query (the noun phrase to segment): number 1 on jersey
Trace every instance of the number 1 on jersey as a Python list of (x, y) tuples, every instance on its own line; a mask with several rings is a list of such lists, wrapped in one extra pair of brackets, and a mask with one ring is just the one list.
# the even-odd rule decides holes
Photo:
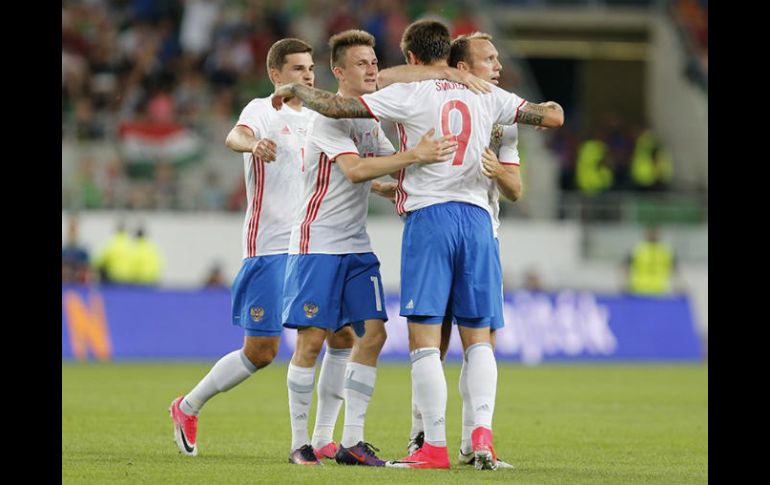
[[(471, 120), (470, 111), (467, 105), (460, 100), (449, 100), (442, 106), (441, 115), (441, 127), (443, 136), (449, 135), (453, 135), (459, 144), (452, 161), (452, 165), (462, 165), (470, 136), (471, 132)], [(453, 110), (459, 111), (462, 122), (460, 133), (453, 133), (450, 129), (450, 115)]]
[(372, 275), (370, 278), (373, 284), (375, 296), (376, 311), (382, 311), (382, 302), (379, 290), (378, 277)]

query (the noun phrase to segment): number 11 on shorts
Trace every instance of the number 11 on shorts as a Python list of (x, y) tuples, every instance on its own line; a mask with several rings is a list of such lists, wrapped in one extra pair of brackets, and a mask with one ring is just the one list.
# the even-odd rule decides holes
[(371, 276), (370, 279), (373, 283), (375, 298), (376, 307), (376, 311), (382, 311), (382, 303), (380, 294), (379, 290), (378, 277), (374, 276)]

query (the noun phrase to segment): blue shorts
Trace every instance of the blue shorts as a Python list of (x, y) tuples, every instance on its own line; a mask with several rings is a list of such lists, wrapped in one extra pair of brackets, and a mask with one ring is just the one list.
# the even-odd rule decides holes
[(416, 323), (440, 324), (444, 316), (450, 314), (461, 324), (468, 326), (489, 326), (500, 305), (502, 275), (489, 212), (482, 208), (471, 204), (457, 202), (446, 202), (419, 209), (409, 214), (403, 232), (401, 270), (401, 315)]
[[(458, 319), (453, 316), (451, 312), (451, 298), (446, 315), (442, 321), (449, 317), (453, 323), (463, 326), (476, 328), (489, 326), (492, 332), (504, 327), (503, 310), (503, 297), (502, 274), (502, 268), (499, 253), (499, 240), (496, 239), (495, 250), (495, 255), (499, 268), (501, 277), (500, 284), (499, 300), (495, 309), (495, 313), (491, 318), (487, 319), (474, 320), (470, 319)], [(430, 320), (421, 323), (436, 323), (432, 318), (422, 320)], [(420, 316), (415, 318), (421, 319)]]
[(384, 302), (384, 294), (378, 259), (372, 252), (364, 253), (336, 255), (328, 254), (313, 254), (289, 255), (286, 267), (285, 288), (283, 300), (282, 323), (286, 328), (315, 327), (329, 329), (336, 331), (348, 324), (353, 324), (357, 334), (362, 335), (364, 321), (371, 319), (388, 320)]
[(245, 259), (233, 283), (231, 291), (232, 309), (232, 324), (243, 327), (247, 336), (279, 336), (282, 330), (281, 319), (281, 305), (287, 254), (258, 256)]

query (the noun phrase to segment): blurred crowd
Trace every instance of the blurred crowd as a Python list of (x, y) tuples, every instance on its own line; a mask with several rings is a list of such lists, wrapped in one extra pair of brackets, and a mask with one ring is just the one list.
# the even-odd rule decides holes
[(614, 113), (607, 113), (595, 129), (582, 136), (576, 132), (574, 127), (567, 125), (554, 131), (549, 140), (549, 147), (557, 154), (560, 168), (560, 190), (565, 191), (575, 191), (587, 196), (591, 196), (610, 191), (635, 191), (644, 192), (663, 191), (669, 189), (673, 174), (673, 163), (670, 152), (656, 139), (651, 130), (640, 125), (627, 122), (624, 118)]
[[(325, 62), (328, 57), (327, 37), (347, 28), (363, 28), (377, 37), (376, 51), (382, 68), (403, 63), (398, 41), (408, 23), (421, 16), (441, 19), (451, 27), (453, 37), (480, 29), (473, 11), (459, 3), (405, 0), (65, 0), (62, 4), (62, 78), (63, 208), (74, 209), (244, 210), (246, 195), (238, 159), (222, 145), (243, 106), (251, 99), (268, 95), (273, 90), (264, 65), (269, 46), (282, 37), (293, 36), (309, 41), (315, 49), (317, 87), (333, 90), (334, 80)], [(587, 136), (578, 136), (568, 125), (554, 133), (550, 144), (561, 160), (561, 188), (591, 194), (608, 190), (663, 189), (671, 180), (670, 156), (644, 129), (626, 126), (617, 116)], [(510, 78), (506, 85), (517, 82), (514, 68), (502, 71)], [(64, 146), (77, 148), (68, 152)]]
[(333, 79), (327, 67), (328, 49), (326, 42), (331, 34), (350, 28), (362, 28), (374, 34), (378, 42), (375, 48), (382, 66), (404, 63), (398, 45), (404, 28), (417, 17), (433, 16), (448, 23), (454, 36), (478, 30), (472, 11), (458, 4), (431, 1), (383, 0), (63, 0), (62, 5), (62, 138), (65, 143), (118, 141), (112, 152), (76, 156), (68, 170), (74, 174), (63, 186), (63, 206), (72, 208), (187, 209), (241, 210), (246, 201), (242, 183), (225, 182), (217, 169), (206, 170), (197, 177), (203, 181), (193, 197), (179, 186), (180, 177), (194, 162), (211, 156), (212, 144), (222, 144), (243, 106), (254, 97), (267, 96), (273, 88), (266, 74), (265, 61), (268, 48), (278, 39), (291, 36), (304, 39), (315, 47), (318, 88), (333, 89)]
[(155, 286), (160, 282), (163, 265), (163, 259), (160, 249), (156, 243), (149, 239), (143, 226), (139, 224), (131, 234), (124, 223), (119, 221), (115, 232), (96, 253), (92, 254), (79, 238), (78, 218), (73, 216), (68, 219), (66, 237), (62, 249), (62, 284), (91, 284), (95, 283), (143, 286)]

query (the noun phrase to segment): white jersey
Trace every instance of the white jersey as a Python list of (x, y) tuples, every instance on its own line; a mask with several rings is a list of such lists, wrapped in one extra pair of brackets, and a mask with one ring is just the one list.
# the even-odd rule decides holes
[[(495, 124), (490, 139), (489, 147), (494, 151), (502, 165), (511, 165), (520, 166), (520, 160), (517, 146), (518, 138), (518, 125), (505, 125)], [(492, 218), (494, 237), (498, 238), (498, 229), (500, 225), (499, 214), (499, 201), (500, 197), (498, 185), (496, 181), (488, 178), (488, 200)]]
[(301, 174), (302, 152), (309, 122), (314, 112), (304, 107), (299, 112), (287, 106), (277, 112), (271, 105), (270, 97), (253, 99), (243, 110), (236, 124), (250, 128), (257, 139), (267, 138), (276, 143), (276, 160), (269, 162), (254, 158), (251, 153), (243, 153), (245, 179), (248, 205), (244, 222), (242, 240), (244, 258), (266, 255), (288, 253), (292, 223), (299, 205), (302, 186)]
[(489, 139), (494, 123), (512, 125), (517, 121), (519, 109), (527, 102), (518, 96), (493, 86), (490, 94), (476, 95), (461, 84), (443, 80), (429, 80), (412, 83), (395, 83), (379, 91), (361, 96), (362, 100), (375, 118), (395, 121), (398, 125), (402, 150), (414, 147), (425, 133), (435, 127), (435, 136), (455, 135), (459, 144), (453, 160), (431, 164), (414, 164), (400, 172), (396, 201), (397, 211), (401, 214), (438, 203), (457, 201), (473, 204), (490, 211), (488, 188), (488, 179), (481, 171), (481, 154)]
[(320, 253), (325, 254), (346, 254), (372, 252), (371, 245), (366, 229), (366, 221), (371, 181), (352, 184), (335, 162), (336, 157), (345, 154), (356, 154), (362, 157), (386, 156), (394, 154), (395, 150), (378, 123), (371, 119), (333, 119), (317, 114), (311, 123), (305, 147), (303, 171), (304, 187), (301, 205), (294, 222), (289, 249), (290, 254)]

